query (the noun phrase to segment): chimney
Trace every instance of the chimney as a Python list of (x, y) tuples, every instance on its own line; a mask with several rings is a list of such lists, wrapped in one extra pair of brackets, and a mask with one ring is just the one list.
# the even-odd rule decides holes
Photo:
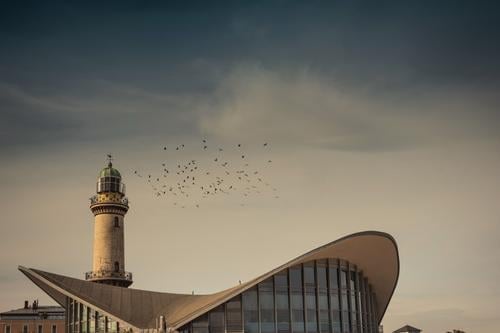
[(26, 300), (24, 302), (24, 309), (28, 309), (29, 307), (29, 302), (30, 301)]

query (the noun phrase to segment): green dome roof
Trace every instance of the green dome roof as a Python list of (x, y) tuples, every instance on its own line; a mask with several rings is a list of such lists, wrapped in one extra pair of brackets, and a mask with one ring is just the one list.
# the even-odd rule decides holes
[(100, 175), (99, 173), (99, 178), (104, 177), (116, 177), (121, 178), (121, 176), (120, 172), (116, 169), (112, 167), (112, 163), (109, 163), (108, 166), (101, 170)]

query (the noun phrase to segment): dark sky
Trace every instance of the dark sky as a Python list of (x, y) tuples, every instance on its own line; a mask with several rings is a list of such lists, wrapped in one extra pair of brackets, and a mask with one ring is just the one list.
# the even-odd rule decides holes
[[(498, 7), (495, 2), (439, 1), (388, 2), (334, 1), (243, 1), (211, 4), (158, 1), (121, 1), (113, 3), (62, 1), (40, 2), (5, 3), (0, 13), (0, 65), (1, 151), (20, 144), (41, 145), (63, 139), (79, 141), (118, 135), (126, 131), (130, 135), (161, 131), (125, 112), (117, 119), (116, 113), (82, 105), (81, 101), (101, 101), (111, 95), (110, 86), (116, 84), (135, 89), (172, 96), (210, 96), (229, 73), (242, 64), (250, 64), (283, 75), (304, 69), (338, 85), (339, 89), (362, 92), (377, 103), (412, 103), (437, 92), (452, 92), (464, 99), (462, 91), (468, 91), (467, 100), (480, 99), (475, 118), (484, 123), (479, 132), (494, 132), (498, 124), (498, 99), (493, 93), (499, 88), (500, 58)], [(183, 112), (178, 104), (144, 111), (150, 119), (167, 117)], [(187, 119), (171, 126), (168, 130), (199, 131)], [(117, 132), (94, 124), (97, 116), (101, 123), (118, 122), (122, 129)]]

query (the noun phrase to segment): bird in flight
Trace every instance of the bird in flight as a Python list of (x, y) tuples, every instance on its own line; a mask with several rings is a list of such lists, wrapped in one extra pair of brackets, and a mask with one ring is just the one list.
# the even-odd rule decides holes
[[(207, 138), (201, 138), (202, 145), (197, 148), (187, 149), (185, 144), (173, 145), (169, 144), (160, 146), (160, 150), (166, 151), (168, 146), (178, 151), (182, 150), (184, 155), (192, 153), (189, 159), (184, 159), (178, 156), (171, 157), (167, 160), (158, 163), (159, 169), (145, 174), (148, 176), (145, 183), (152, 189), (153, 195), (159, 199), (168, 201), (175, 206), (186, 208), (200, 208), (202, 203), (198, 200), (214, 200), (222, 195), (233, 196), (238, 195), (245, 200), (253, 200), (258, 196), (263, 196), (267, 195), (271, 198), (279, 198), (277, 190), (266, 177), (266, 169), (258, 169), (271, 162), (271, 159), (258, 160), (259, 154), (251, 154), (251, 159), (246, 153), (246, 145), (239, 143), (234, 144), (239, 148), (236, 155), (222, 145), (217, 145), (215, 150), (218, 154), (212, 157), (212, 161), (217, 163), (210, 163), (210, 158), (203, 155), (198, 159), (192, 157), (198, 157), (199, 152), (208, 151)], [(166, 165), (177, 165), (177, 169), (170, 173)], [(138, 170), (143, 169), (136, 168), (133, 174), (142, 179), (142, 177)], [(262, 142), (259, 147), (269, 147), (269, 142)], [(159, 158), (164, 159), (165, 155)], [(266, 154), (270, 151), (266, 149)]]

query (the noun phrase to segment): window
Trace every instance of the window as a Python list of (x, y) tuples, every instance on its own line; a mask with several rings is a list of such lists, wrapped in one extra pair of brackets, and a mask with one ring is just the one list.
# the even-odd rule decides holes
[(220, 306), (212, 310), (209, 314), (209, 323), (210, 333), (224, 333), (225, 331), (225, 321), (224, 306)]
[(242, 326), (241, 305), (241, 300), (240, 296), (236, 296), (231, 300), (226, 303), (226, 332), (241, 332), (243, 328)]
[(105, 332), (106, 324), (106, 317), (100, 313), (99, 314), (96, 310), (96, 320), (97, 324), (96, 327), (96, 331), (97, 333), (101, 333)]
[(26, 325), (23, 325), (23, 333), (28, 333), (28, 325), (24, 324)]
[(82, 304), (82, 308), (81, 323), (81, 333), (87, 333), (88, 321), (88, 315), (87, 306), (86, 306)]
[(261, 333), (272, 333), (275, 331), (274, 324), (274, 309), (273, 286), (273, 282), (272, 277), (262, 282), (258, 285), (259, 295), (260, 312), (261, 324)]
[(303, 296), (302, 277), (302, 273), (301, 266), (297, 266), (290, 268), (289, 272), (290, 284), (290, 293), (292, 320), (292, 329), (294, 333), (302, 333), (305, 331), (304, 312)]
[(78, 323), (79, 319), (79, 303), (75, 301), (74, 300), (73, 311), (74, 311), (73, 316), (73, 323), (76, 324)]
[(5, 333), (11, 333), (11, 329), (10, 325), (6, 325), (5, 328)]
[(115, 228), (119, 228), (120, 226), (120, 222), (118, 217), (116, 215), (114, 218), (114, 226)]
[(208, 324), (208, 315), (206, 314), (204, 314), (193, 321), (192, 325), (192, 329), (193, 333), (209, 333)]
[(316, 268), (317, 276), (318, 300), (318, 315), (320, 330), (322, 333), (326, 332), (330, 332), (330, 322), (328, 302), (327, 276), (327, 264), (326, 260), (319, 260)]
[(255, 287), (246, 291), (242, 295), (243, 302), (244, 320), (245, 320), (244, 327), (245, 333), (259, 333), (259, 321), (258, 323), (259, 318), (258, 309), (257, 290)]
[(303, 267), (304, 271), (305, 295), (305, 299), (306, 319), (307, 323), (306, 327), (308, 333), (317, 333), (317, 322), (316, 299), (316, 284), (315, 273), (314, 260), (313, 262), (305, 263)]
[(88, 333), (95, 333), (96, 331), (96, 313), (93, 309), (89, 308), (88, 309), (88, 319), (89, 317), (88, 326)]
[(354, 271), (350, 271), (350, 297), (351, 325), (352, 331), (353, 333), (357, 333), (358, 331), (358, 320), (357, 320), (359, 305), (358, 307), (356, 296), (356, 290), (358, 289), (357, 282), (357, 273)]
[(322, 290), (326, 290), (327, 286), (327, 279), (326, 266), (326, 262), (324, 261), (318, 261), (317, 264), (317, 274), (318, 288)]
[(38, 325), (37, 333), (38, 332), (39, 333), (43, 333), (43, 326), (42, 325)]
[(115, 272), (119, 272), (120, 271), (120, 267), (119, 262), (116, 261), (114, 264), (114, 268)]
[(332, 329), (333, 333), (337, 333), (341, 332), (341, 323), (340, 319), (341, 317), (340, 313), (339, 294), (339, 282), (338, 275), (339, 273), (337, 260), (329, 260), (328, 264), (329, 292), (331, 313), (331, 317)]
[(278, 333), (290, 332), (290, 310), (288, 296), (288, 281), (287, 270), (278, 274), (274, 276), (276, 304), (276, 313), (277, 329)]

